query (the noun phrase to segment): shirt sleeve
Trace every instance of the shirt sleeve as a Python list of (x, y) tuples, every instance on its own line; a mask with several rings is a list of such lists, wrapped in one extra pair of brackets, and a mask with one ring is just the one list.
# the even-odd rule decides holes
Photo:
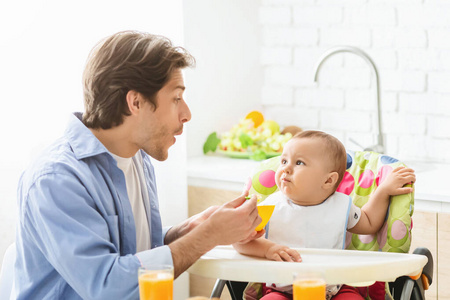
[(65, 281), (84, 299), (138, 299), (138, 269), (142, 264), (151, 263), (172, 263), (170, 250), (167, 246), (141, 252), (136, 255), (130, 254), (122, 255), (113, 241), (113, 236), (118, 236), (119, 228), (119, 220), (117, 215), (107, 216), (102, 215), (91, 196), (80, 182), (77, 177), (66, 174), (46, 174), (38, 179), (29, 190), (22, 205), (22, 213), (21, 224), (28, 237)]
[(361, 214), (361, 209), (358, 207), (352, 202), (350, 206), (350, 210), (349, 212), (347, 226), (347, 230), (351, 229), (352, 228), (359, 222)]

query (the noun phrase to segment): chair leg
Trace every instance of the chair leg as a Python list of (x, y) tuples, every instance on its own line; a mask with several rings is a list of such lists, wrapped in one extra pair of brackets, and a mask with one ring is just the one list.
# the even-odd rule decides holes
[(414, 285), (414, 281), (411, 279), (407, 280), (406, 280), (403, 287), (401, 295), (400, 300), (410, 300), (413, 291)]
[(212, 292), (211, 294), (211, 298), (220, 298), (224, 287), (226, 283), (226, 280), (217, 279)]

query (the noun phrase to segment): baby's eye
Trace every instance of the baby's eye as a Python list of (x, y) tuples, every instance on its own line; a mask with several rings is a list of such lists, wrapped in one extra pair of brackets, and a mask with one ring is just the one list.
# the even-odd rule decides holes
[(305, 164), (301, 161), (299, 159), (296, 163), (296, 165), (303, 165)]
[(286, 164), (287, 162), (287, 160), (286, 159), (282, 159), (281, 162), (282, 164)]

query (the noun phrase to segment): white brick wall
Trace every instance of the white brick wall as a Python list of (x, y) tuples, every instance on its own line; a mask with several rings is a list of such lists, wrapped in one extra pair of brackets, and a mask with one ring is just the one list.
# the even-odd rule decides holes
[(286, 45), (291, 46), (295, 45), (308, 46), (313, 46), (317, 44), (318, 36), (318, 30), (313, 28), (293, 28), (285, 26), (272, 26), (263, 26), (262, 33), (263, 42), (265, 46), (284, 46)]
[(387, 153), (404, 160), (429, 160), (450, 162), (450, 17), (450, 1), (441, 0), (262, 0), (259, 13), (263, 45), (261, 52), (261, 62), (264, 67), (264, 86), (262, 90), (262, 105), (267, 116), (278, 121), (282, 126), (297, 125), (306, 129), (319, 129), (332, 133), (342, 140), (349, 149), (360, 149), (355, 144), (350, 142), (351, 138), (366, 147), (376, 142), (376, 107), (375, 78), (367, 64), (358, 56), (347, 53), (340, 53), (328, 58), (320, 70), (318, 83), (312, 83), (313, 72), (318, 59), (323, 52), (332, 46), (347, 45), (358, 47), (367, 53), (377, 65), (380, 77), (383, 131)]

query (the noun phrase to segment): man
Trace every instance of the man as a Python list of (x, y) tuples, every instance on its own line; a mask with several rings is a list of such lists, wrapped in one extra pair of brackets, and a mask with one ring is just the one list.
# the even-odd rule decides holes
[(83, 75), (85, 112), (74, 114), (63, 137), (58, 140), (24, 172), (19, 183), (18, 198), (20, 214), (16, 240), (17, 258), (15, 269), (16, 299), (138, 299), (137, 271), (140, 266), (151, 264), (173, 264), (176, 278), (202, 255), (217, 245), (249, 240), (261, 236), (253, 230), (261, 220), (258, 216), (255, 197), (245, 202), (245, 194), (220, 207), (213, 207), (177, 226), (165, 229), (161, 227), (154, 171), (149, 156), (161, 161), (167, 159), (169, 147), (176, 142), (175, 136), (183, 133), (183, 124), (190, 120), (191, 113), (183, 97), (185, 88), (182, 69), (193, 65), (195, 59), (182, 48), (173, 46), (166, 38), (143, 33), (126, 31), (110, 36), (98, 44), (91, 53)]

